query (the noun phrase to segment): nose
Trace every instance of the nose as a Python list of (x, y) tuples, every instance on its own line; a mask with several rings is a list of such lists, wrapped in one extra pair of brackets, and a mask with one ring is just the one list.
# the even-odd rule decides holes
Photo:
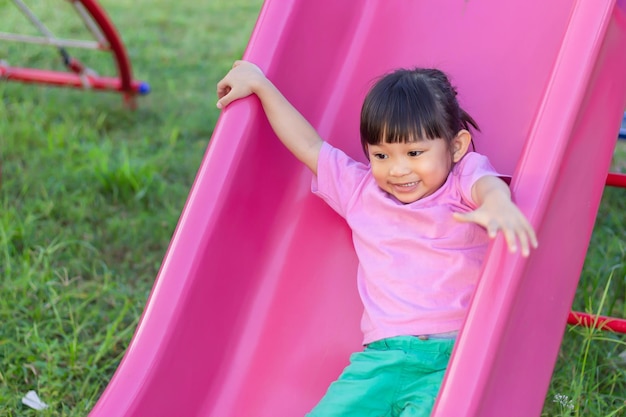
[(403, 158), (395, 159), (390, 167), (389, 175), (396, 177), (404, 176), (410, 173), (410, 168), (408, 162)]

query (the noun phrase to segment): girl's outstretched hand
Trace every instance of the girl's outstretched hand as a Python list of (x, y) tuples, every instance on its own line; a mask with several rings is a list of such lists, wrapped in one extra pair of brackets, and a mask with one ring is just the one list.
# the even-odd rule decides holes
[(243, 98), (255, 93), (256, 87), (266, 79), (264, 74), (258, 66), (249, 62), (240, 60), (234, 62), (232, 69), (226, 75), (223, 79), (218, 82), (217, 87), (217, 97), (218, 95), (217, 107), (222, 109), (235, 100)]
[(531, 248), (537, 248), (538, 243), (535, 231), (521, 211), (511, 200), (508, 188), (498, 177), (484, 177), (486, 181), (479, 180), (475, 186), (472, 193), (479, 206), (476, 210), (465, 213), (454, 213), (454, 218), (459, 221), (475, 223), (485, 227), (490, 238), (495, 238), (499, 230), (503, 233), (508, 247), (511, 252), (516, 252), (521, 248), (521, 254), (526, 258), (529, 254)]

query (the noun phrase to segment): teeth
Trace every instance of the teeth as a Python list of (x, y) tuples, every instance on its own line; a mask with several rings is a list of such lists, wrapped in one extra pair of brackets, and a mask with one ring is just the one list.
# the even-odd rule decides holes
[(416, 182), (412, 182), (410, 183), (402, 184), (398, 184), (398, 186), (403, 187), (412, 187), (416, 185), (418, 183)]

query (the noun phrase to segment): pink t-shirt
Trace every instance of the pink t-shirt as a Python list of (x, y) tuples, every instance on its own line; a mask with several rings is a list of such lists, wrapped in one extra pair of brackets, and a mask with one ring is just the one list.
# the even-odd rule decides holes
[(455, 166), (442, 187), (434, 193), (413, 203), (403, 204), (378, 187), (371, 173), (370, 166), (353, 160), (344, 153), (325, 142), (319, 156), (318, 173), (312, 182), (312, 191), (326, 202), (345, 219), (352, 230), (354, 247), (359, 260), (357, 282), (364, 309), (361, 325), (364, 336), (364, 344), (393, 336), (446, 333), (460, 329), (477, 281), (489, 239), (484, 229), (476, 224), (459, 222), (453, 219), (452, 212), (466, 212), (477, 208), (471, 197), (471, 186), (481, 177), (487, 175), (499, 176), (484, 155), (470, 152)]

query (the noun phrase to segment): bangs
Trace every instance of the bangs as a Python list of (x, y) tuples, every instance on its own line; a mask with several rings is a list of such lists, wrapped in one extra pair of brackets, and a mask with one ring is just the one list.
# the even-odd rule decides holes
[(370, 91), (363, 104), (361, 116), (361, 137), (367, 144), (374, 145), (382, 142), (389, 143), (411, 142), (426, 139), (447, 138), (447, 126), (448, 122), (445, 117), (445, 110), (441, 108), (440, 101), (431, 91), (421, 77), (405, 76), (388, 83), (382, 82), (378, 84)]

